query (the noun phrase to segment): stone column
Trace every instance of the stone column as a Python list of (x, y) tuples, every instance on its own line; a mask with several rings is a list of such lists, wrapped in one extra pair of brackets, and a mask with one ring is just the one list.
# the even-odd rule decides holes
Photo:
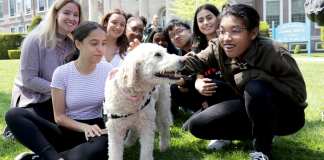
[(96, 0), (90, 0), (88, 1), (89, 5), (89, 19), (90, 21), (94, 21), (99, 22), (99, 18), (100, 12), (98, 9), (98, 1)]
[(89, 4), (88, 0), (80, 0), (80, 4), (82, 9), (81, 8), (82, 11), (82, 15), (83, 13), (82, 17), (83, 15), (84, 20), (89, 20)]
[(139, 0), (139, 7), (138, 5), (139, 11), (139, 16), (149, 17), (149, 1), (147, 0)]

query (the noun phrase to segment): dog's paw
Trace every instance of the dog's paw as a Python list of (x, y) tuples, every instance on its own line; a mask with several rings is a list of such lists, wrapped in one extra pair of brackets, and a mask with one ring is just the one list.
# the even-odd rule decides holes
[(160, 149), (160, 152), (164, 152), (168, 150), (169, 146), (169, 142), (167, 140), (166, 142), (160, 141), (160, 147), (159, 145)]

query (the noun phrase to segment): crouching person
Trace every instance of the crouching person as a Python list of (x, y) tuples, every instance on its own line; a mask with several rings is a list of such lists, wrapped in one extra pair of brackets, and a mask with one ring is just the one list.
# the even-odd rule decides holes
[(253, 140), (253, 150), (250, 156), (252, 160), (266, 160), (271, 159), (272, 140), (274, 136), (288, 135), (296, 132), (304, 126), (305, 119), (304, 110), (306, 106), (306, 86), (302, 75), (295, 61), (290, 55), (288, 51), (278, 43), (258, 36), (259, 16), (255, 9), (247, 5), (242, 4), (238, 4), (227, 7), (221, 14), (220, 26), (217, 31), (219, 38), (211, 40), (208, 47), (204, 50), (197, 54), (190, 54), (186, 56), (184, 73), (195, 73), (200, 72), (209, 67), (219, 67), (225, 80), (237, 94), (239, 98), (224, 101), (211, 106), (188, 120), (186, 128), (196, 137), (204, 139), (217, 139), (240, 140), (250, 139)]

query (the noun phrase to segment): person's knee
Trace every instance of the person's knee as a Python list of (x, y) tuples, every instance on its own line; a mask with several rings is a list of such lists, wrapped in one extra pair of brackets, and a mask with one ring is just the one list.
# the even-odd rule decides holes
[(304, 127), (305, 123), (305, 115), (304, 110), (300, 109), (293, 113), (291, 113), (290, 118), (280, 122), (279, 123), (277, 126), (278, 126), (275, 130), (275, 135), (283, 136), (288, 135), (295, 133)]
[(272, 96), (273, 89), (272, 89), (271, 85), (267, 82), (260, 80), (250, 80), (246, 85), (244, 90), (245, 94), (249, 95), (251, 97), (256, 97), (260, 98), (264, 97), (264, 98)]
[(204, 122), (207, 122), (203, 120), (198, 116), (199, 117), (194, 117), (186, 124), (186, 129), (194, 136), (198, 138), (204, 138), (203, 134), (204, 135), (207, 131), (208, 133), (208, 129), (206, 131), (206, 128), (210, 128), (209, 127), (207, 123)]
[(5, 120), (8, 126), (10, 127), (10, 124), (14, 123), (25, 114), (26, 114), (26, 110), (22, 108), (12, 108), (7, 112), (6, 112), (5, 116)]
[[(244, 95), (245, 105), (248, 112), (253, 112), (270, 113), (272, 110), (272, 105), (274, 101), (274, 90), (272, 86), (267, 82), (260, 80), (250, 80), (246, 85), (245, 89), (244, 90)], [(264, 107), (260, 107), (261, 104)]]

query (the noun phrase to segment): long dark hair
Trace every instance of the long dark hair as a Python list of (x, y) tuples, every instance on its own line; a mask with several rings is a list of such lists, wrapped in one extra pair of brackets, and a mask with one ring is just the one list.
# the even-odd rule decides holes
[(127, 16), (125, 12), (119, 9), (115, 9), (109, 12), (103, 17), (101, 21), (101, 25), (105, 28), (107, 27), (109, 19), (110, 19), (111, 15), (115, 14), (122, 15), (125, 19), (125, 28), (123, 34), (119, 37), (117, 39), (117, 45), (119, 48), (119, 53), (122, 58), (126, 55), (126, 53), (128, 46), (128, 40), (125, 32), (126, 30), (126, 26)]
[(74, 48), (72, 52), (65, 58), (65, 63), (75, 60), (79, 57), (80, 52), (75, 46), (75, 41), (77, 40), (81, 42), (94, 30), (99, 29), (97, 28), (101, 29), (106, 32), (105, 28), (99, 24), (95, 22), (89, 21), (83, 21), (85, 22), (81, 22), (79, 26), (75, 29), (72, 35), (73, 36), (74, 44)]
[(194, 50), (196, 52), (198, 52), (204, 49), (208, 46), (208, 41), (206, 35), (205, 35), (199, 30), (197, 18), (198, 13), (202, 10), (207, 10), (211, 12), (212, 12), (217, 18), (220, 13), (219, 11), (214, 5), (210, 4), (204, 4), (197, 8), (194, 16), (193, 29), (193, 46), (195, 47)]

